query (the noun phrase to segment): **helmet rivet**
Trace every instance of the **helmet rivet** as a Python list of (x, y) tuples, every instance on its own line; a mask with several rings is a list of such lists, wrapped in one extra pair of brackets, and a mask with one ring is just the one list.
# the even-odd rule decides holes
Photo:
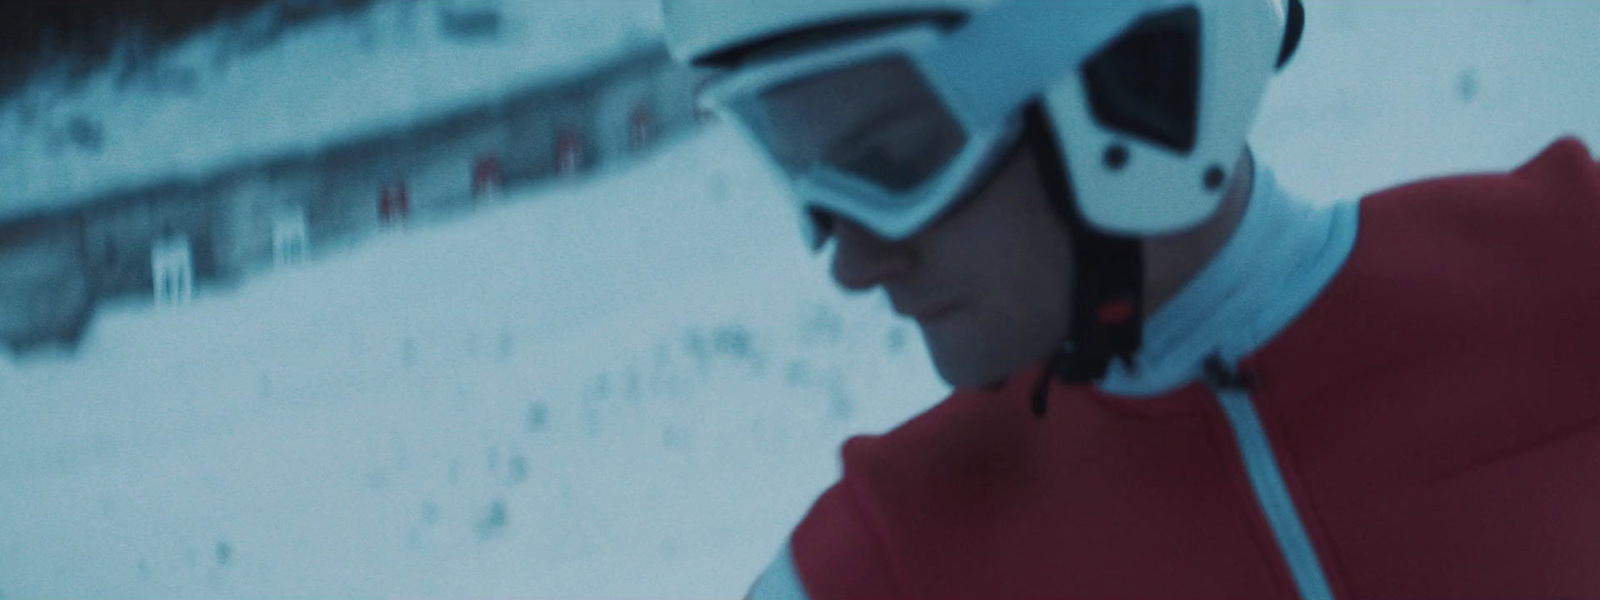
[(1107, 148), (1104, 157), (1104, 163), (1111, 171), (1119, 171), (1126, 167), (1129, 160), (1129, 151), (1126, 146), (1120, 144), (1116, 144)]
[(1204, 179), (1205, 188), (1209, 191), (1216, 191), (1222, 187), (1226, 180), (1227, 174), (1221, 167), (1213, 166), (1207, 170)]

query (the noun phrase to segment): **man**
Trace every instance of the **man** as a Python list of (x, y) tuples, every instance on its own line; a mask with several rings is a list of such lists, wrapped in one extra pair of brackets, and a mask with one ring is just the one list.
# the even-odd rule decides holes
[(834, 243), (833, 276), (847, 290), (885, 289), (896, 310), (919, 322), (937, 370), (957, 392), (887, 435), (855, 438), (844, 446), (844, 478), (821, 496), (751, 592), (753, 598), (1040, 597), (1209, 598), (1600, 597), (1600, 429), (1600, 168), (1576, 140), (1562, 140), (1514, 173), (1425, 181), (1334, 206), (1312, 206), (1289, 197), (1244, 145), (1268, 80), (1292, 55), (1304, 16), (1297, 2), (1271, 0), (826, 0), (754, 2), (663, 0), (669, 43), (680, 60), (720, 71), (704, 95), (785, 177), (821, 244)]

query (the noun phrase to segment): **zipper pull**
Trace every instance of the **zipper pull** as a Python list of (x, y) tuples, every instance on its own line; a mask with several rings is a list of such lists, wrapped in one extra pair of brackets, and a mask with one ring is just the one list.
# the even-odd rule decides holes
[(1235, 367), (1229, 367), (1219, 354), (1213, 354), (1204, 361), (1205, 376), (1208, 386), (1215, 390), (1255, 391), (1257, 387), (1257, 382), (1254, 374)]

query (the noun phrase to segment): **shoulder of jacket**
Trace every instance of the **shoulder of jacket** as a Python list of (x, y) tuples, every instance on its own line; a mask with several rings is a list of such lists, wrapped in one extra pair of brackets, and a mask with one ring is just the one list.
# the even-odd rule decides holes
[(1362, 202), (1363, 215), (1375, 213), (1396, 219), (1414, 218), (1421, 224), (1451, 225), (1453, 221), (1439, 217), (1469, 218), (1476, 216), (1492, 219), (1502, 226), (1523, 222), (1534, 223), (1561, 215), (1600, 215), (1600, 169), (1582, 141), (1572, 136), (1557, 140), (1525, 163), (1507, 172), (1470, 173), (1428, 178), (1392, 187), (1367, 195)]
[(915, 538), (940, 525), (940, 518), (959, 513), (998, 471), (987, 464), (1025, 460), (1026, 446), (1016, 429), (1032, 425), (1026, 391), (1036, 369), (1018, 374), (994, 390), (958, 390), (933, 407), (884, 434), (854, 437), (842, 449), (843, 477), (817, 500), (795, 531), (790, 548), (795, 569), (812, 598), (888, 598), (907, 593), (896, 573), (896, 561), (917, 545)]
[(1036, 424), (1029, 410), (1030, 391), (1040, 372), (1041, 366), (1023, 370), (991, 389), (956, 390), (943, 401), (882, 435), (862, 436), (849, 440), (843, 449), (845, 477), (870, 479), (875, 483), (890, 483), (907, 479), (949, 480), (946, 471), (952, 468), (960, 469), (960, 463), (967, 457), (1001, 451), (1017, 451), (1015, 444), (1020, 432), (1032, 429)]

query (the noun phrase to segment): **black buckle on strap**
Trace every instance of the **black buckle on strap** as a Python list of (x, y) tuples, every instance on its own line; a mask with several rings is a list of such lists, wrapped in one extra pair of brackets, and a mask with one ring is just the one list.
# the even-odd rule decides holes
[(1257, 380), (1253, 374), (1228, 366), (1219, 355), (1213, 354), (1205, 360), (1204, 365), (1205, 378), (1209, 387), (1215, 390), (1250, 391), (1257, 389)]

